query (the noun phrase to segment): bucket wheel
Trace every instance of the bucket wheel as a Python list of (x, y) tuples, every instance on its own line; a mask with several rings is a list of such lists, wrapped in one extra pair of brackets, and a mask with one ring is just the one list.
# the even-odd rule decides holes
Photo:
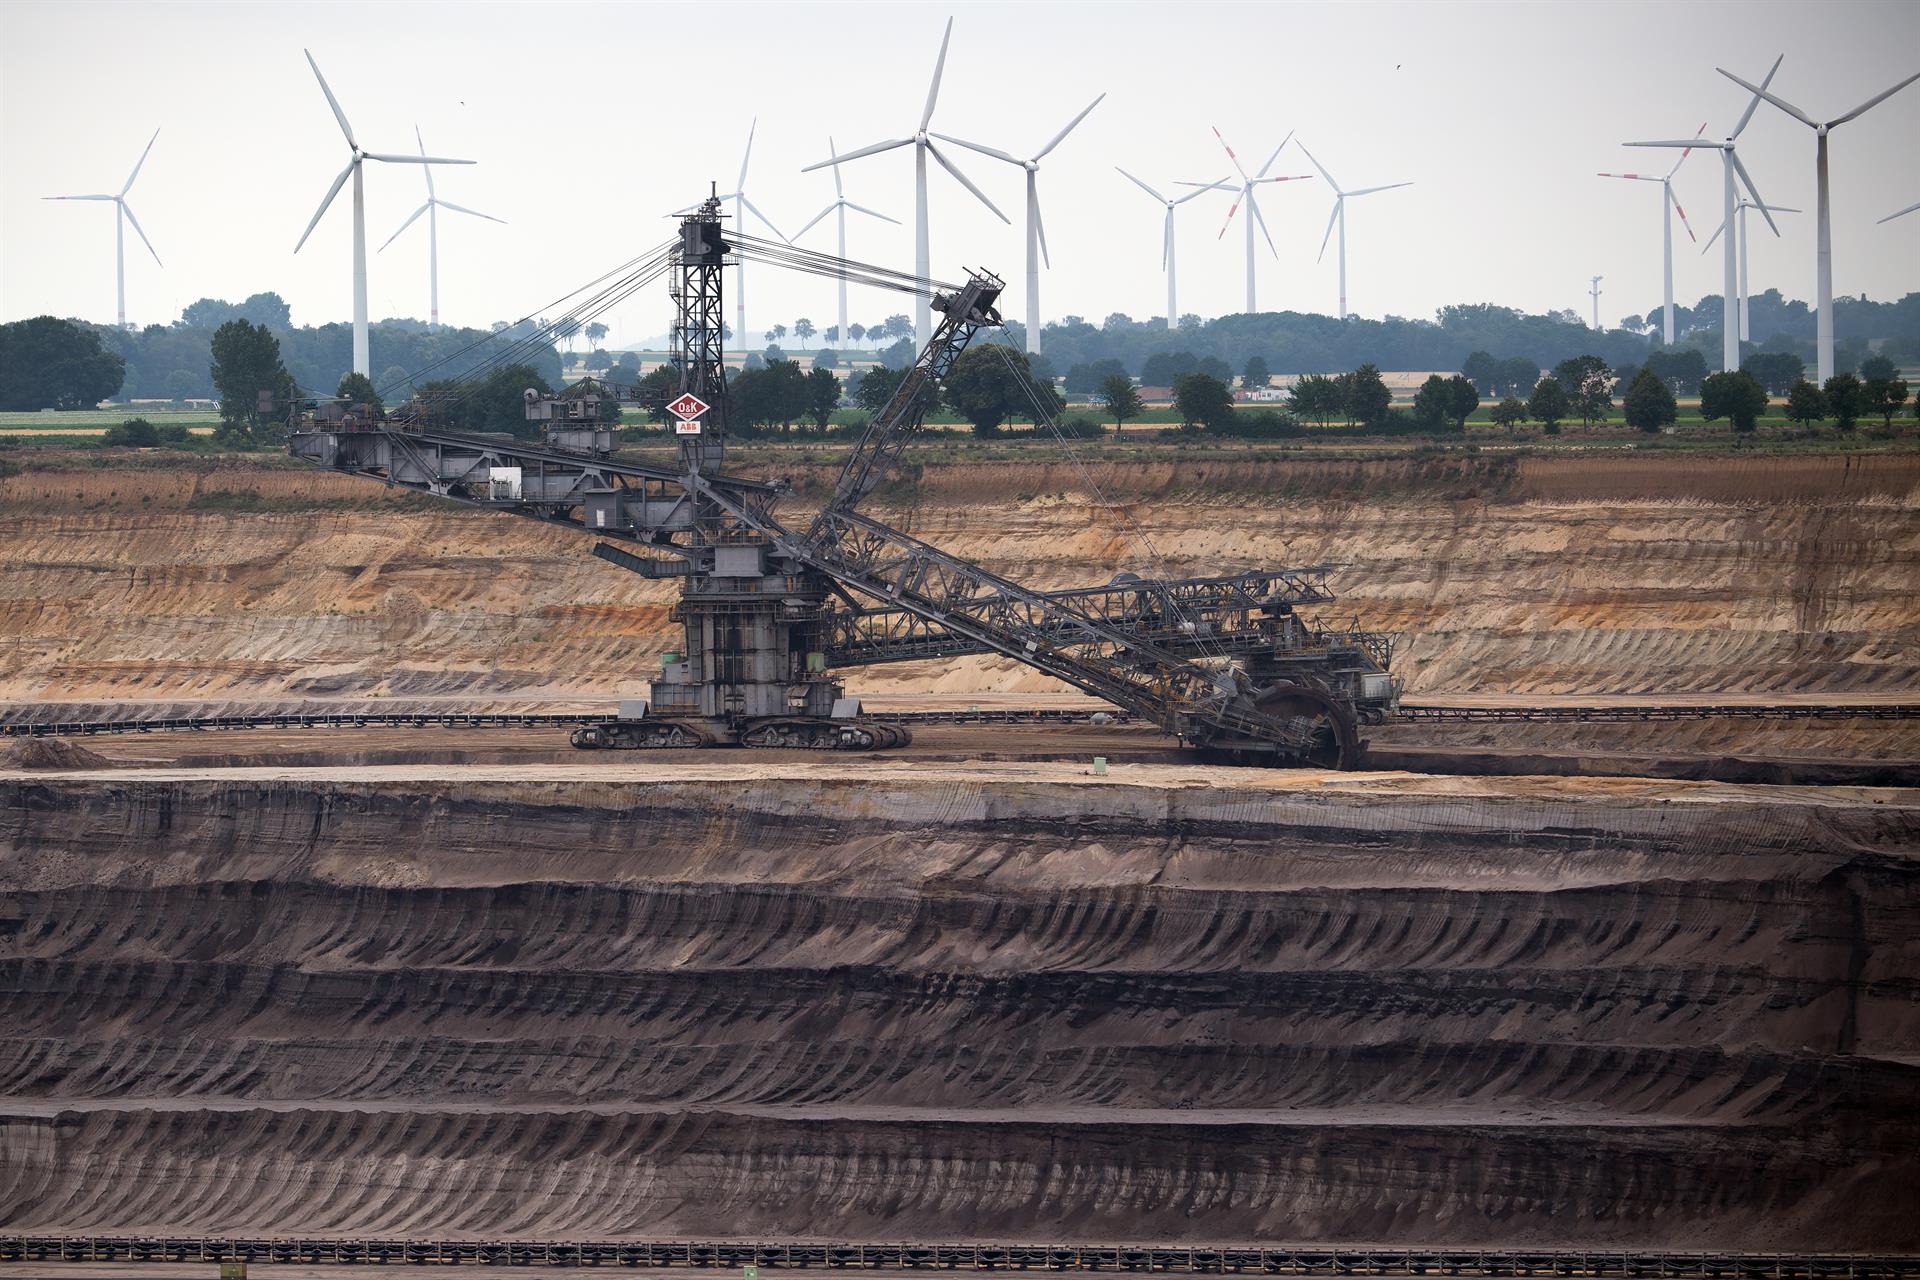
[(1255, 708), (1267, 716), (1279, 719), (1300, 718), (1312, 722), (1312, 741), (1301, 763), (1311, 767), (1346, 770), (1356, 767), (1362, 747), (1351, 707), (1314, 686), (1297, 684), (1279, 684), (1264, 690), (1255, 700)]

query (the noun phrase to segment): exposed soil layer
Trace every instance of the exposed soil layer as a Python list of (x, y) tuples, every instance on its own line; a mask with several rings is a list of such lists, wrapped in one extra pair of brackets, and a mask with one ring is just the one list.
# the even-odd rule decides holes
[[(1289, 462), (1266, 460), (1071, 465), (979, 464), (930, 466), (881, 513), (925, 538), (1039, 586), (1103, 583), (1116, 571), (1212, 574), (1246, 566), (1334, 564), (1339, 617), (1403, 635), (1402, 669), (1415, 693), (1867, 692), (1920, 685), (1920, 621), (1911, 586), (1920, 579), (1920, 455), (1790, 458), (1602, 455)], [(667, 615), (675, 590), (590, 558), (592, 539), (565, 529), (388, 494), (376, 485), (316, 470), (231, 467), (209, 472), (33, 471), (0, 482), (0, 698), (78, 700), (618, 696), (647, 679), (676, 640)], [(1059, 686), (1011, 662), (978, 659), (853, 671), (863, 691), (1034, 692)], [(830, 475), (806, 465), (782, 468), (801, 484), (795, 514)], [(1149, 537), (1150, 549), (1093, 499), (1097, 490)]]
[(1663, 782), (1297, 774), (1140, 764), (1090, 779), (1082, 766), (847, 761), (268, 769), (0, 775), (0, 1220), (27, 1231), (911, 1238), (1427, 1241), (1807, 1250), (1920, 1246), (1908, 1189), (1920, 1180), (1920, 792)]

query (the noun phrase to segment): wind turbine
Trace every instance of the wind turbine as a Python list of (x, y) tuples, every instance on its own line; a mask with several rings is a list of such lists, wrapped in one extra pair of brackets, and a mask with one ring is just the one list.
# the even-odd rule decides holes
[[(1723, 178), (1723, 223), (1731, 224), (1735, 216), (1737, 201), (1735, 179), (1736, 173), (1771, 228), (1778, 234), (1777, 226), (1736, 152), (1736, 140), (1752, 117), (1761, 99), (1759, 89), (1726, 139), (1718, 142), (1693, 139), (1626, 143), (1630, 146), (1691, 148), (1695, 146), (1718, 149), (1722, 155)], [(1739, 368), (1736, 255), (1733, 237), (1729, 236), (1723, 245), (1723, 358), (1722, 369), (1729, 372)], [(1777, 59), (1764, 83), (1769, 83), (1780, 65)]]
[(158, 265), (164, 266), (140, 226), (125, 198), (137, 176), (159, 132), (158, 127), (120, 191), (114, 194), (93, 194), (43, 197), (47, 200), (111, 201), (116, 207), (116, 278), (117, 324), (121, 329), (126, 327), (124, 275), (124, 223), (131, 223)]
[(295, 247), (294, 254), (298, 253), (349, 177), (353, 178), (353, 371), (369, 376), (368, 318), (365, 216), (362, 162), (369, 159), (385, 163), (436, 164), (473, 164), (470, 160), (366, 152), (360, 148), (347, 119), (309, 51), (303, 50), (350, 149), (351, 159), (336, 178)]
[[(843, 263), (847, 260), (846, 225), (846, 211), (850, 209), (899, 226), (898, 220), (845, 199), (838, 163), (831, 166), (837, 198), (798, 231), (792, 239), (796, 241), (830, 212), (837, 214), (837, 255)], [(838, 341), (845, 341), (849, 324), (847, 296), (847, 277), (843, 266), (838, 274)], [(829, 153), (837, 151), (831, 135), (829, 139)]]
[[(428, 193), (428, 200), (414, 212), (376, 252), (381, 252), (424, 213), (428, 215), (429, 227), (430, 293), (430, 331), (438, 332), (437, 241), (437, 211), (440, 207), (504, 224), (504, 220), (445, 201), (439, 200), (436, 193), (430, 164), (422, 167)], [(416, 138), (422, 157), (426, 155), (418, 126), (416, 124)]]
[(1021, 160), (1003, 151), (936, 132), (933, 136), (1024, 169), (1026, 181), (1026, 236), (1027, 270), (1026, 349), (1030, 354), (1041, 351), (1039, 305), (1039, 278), (1041, 258), (1050, 266), (1037, 190), (1037, 176), (1040, 160), (1050, 153), (1107, 95), (1103, 92), (1029, 159)]
[[(1741, 340), (1753, 341), (1750, 320), (1750, 298), (1748, 280), (1748, 231), (1746, 223), (1746, 213), (1748, 209), (1761, 207), (1744, 198), (1737, 202), (1734, 232), (1738, 240), (1738, 335)], [(1723, 222), (1701, 251), (1705, 253), (1727, 228)], [(1800, 210), (1783, 206), (1767, 206), (1763, 212), (1781, 212), (1796, 213)]]
[(1301, 143), (1300, 148), (1320, 174), (1336, 192), (1336, 198), (1317, 261), (1323, 258), (1327, 242), (1337, 221), (1340, 231), (1338, 252), (1339, 318), (1345, 319), (1347, 315), (1345, 203), (1346, 199), (1411, 185), (1410, 181), (1348, 191), (1343, 190), (1339, 185)]
[(1920, 78), (1919, 71), (1846, 113), (1821, 124), (1796, 107), (1767, 91), (1774, 71), (1758, 87), (1718, 67), (1719, 73), (1756, 95), (1756, 103), (1761, 97), (1816, 132), (1816, 346), (1817, 374), (1822, 384), (1835, 373), (1832, 285), (1830, 194), (1827, 138), (1832, 129), (1854, 119)]
[(1600, 282), (1605, 277), (1597, 275), (1591, 278), (1590, 293), (1592, 300), (1593, 328), (1600, 332), (1602, 327), (1599, 318), (1598, 302), (1602, 292), (1598, 287)]
[(1117, 170), (1151, 196), (1165, 206), (1163, 241), (1163, 268), (1167, 277), (1167, 296), (1166, 329), (1171, 330), (1176, 327), (1178, 318), (1176, 295), (1175, 263), (1174, 211), (1177, 206), (1215, 189), (1231, 189), (1225, 177), (1175, 199), (1167, 198), (1137, 177), (1116, 166)]
[[(1255, 199), (1254, 187), (1259, 184), (1309, 179), (1312, 175), (1266, 176), (1278, 156), (1293, 136), (1291, 131), (1256, 174), (1249, 177), (1216, 126), (1213, 130), (1242, 181), (1217, 239), (1222, 238), (1241, 204), (1249, 206), (1250, 216), (1245, 225), (1246, 285), (1246, 314), (1256, 313), (1254, 223), (1258, 222), (1262, 235), (1266, 238), (1270, 251), (1277, 260), (1277, 252)], [(1205, 184), (1182, 181), (1178, 185), (1198, 187), (1204, 190), (1218, 188), (1220, 183)]]
[(1878, 220), (1877, 225), (1889, 222), (1920, 209), (1920, 203), (1916, 203)]
[[(1635, 173), (1598, 173), (1602, 177), (1662, 183), (1663, 189), (1663, 344), (1670, 346), (1675, 342), (1675, 313), (1673, 295), (1673, 266), (1671, 225), (1673, 213), (1677, 211), (1691, 241), (1698, 242), (1672, 189), (1671, 180), (1691, 152), (1690, 148), (1683, 151), (1680, 158), (1665, 176), (1642, 175)], [(1703, 135), (1706, 127), (1704, 121), (1695, 136)]]
[[(718, 199), (734, 201), (734, 227), (744, 229), (743, 206), (784, 242), (790, 242), (750, 200), (744, 190), (757, 123), (756, 116), (751, 123), (740, 172), (734, 192), (719, 194)], [(745, 349), (747, 342), (747, 327), (744, 300), (744, 264), (736, 268), (734, 293), (736, 300), (736, 324), (741, 350)], [(681, 213), (692, 211), (690, 207)]]
[[(923, 112), (916, 131), (911, 137), (880, 142), (804, 167), (802, 173), (910, 145), (915, 148), (915, 206), (916, 274), (922, 281), (931, 277), (927, 175), (927, 157), (931, 157), (1005, 223), (1011, 224), (1005, 214), (935, 146), (928, 131), (941, 83), (953, 20), (949, 18)], [(916, 337), (923, 341), (931, 332), (931, 300), (923, 293), (916, 300)]]

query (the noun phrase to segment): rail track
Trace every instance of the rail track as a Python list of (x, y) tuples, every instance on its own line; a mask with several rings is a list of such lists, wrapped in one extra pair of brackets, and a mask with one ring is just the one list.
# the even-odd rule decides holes
[[(517, 728), (570, 727), (607, 721), (606, 713), (497, 713), (437, 711), (410, 713), (362, 712), (324, 713), (305, 712), (250, 716), (117, 718), (80, 721), (41, 721), (16, 718), (0, 723), (0, 737), (46, 737), (181, 731), (342, 728)], [(1920, 703), (1856, 704), (1780, 704), (1551, 706), (1525, 707), (1403, 705), (1388, 722), (1555, 722), (1572, 723), (1645, 722), (1649, 723), (1726, 719), (1765, 720), (1920, 719)], [(1145, 722), (1125, 711), (1040, 708), (985, 709), (876, 713), (874, 718), (906, 724), (1128, 724)]]
[(1310, 1247), (1087, 1246), (1077, 1245), (554, 1242), (70, 1236), (0, 1236), (0, 1262), (53, 1263), (125, 1262), (202, 1264), (237, 1261), (261, 1264), (548, 1267), (741, 1268), (855, 1270), (1093, 1271), (1322, 1276), (1657, 1277), (1667, 1280), (1883, 1280), (1920, 1275), (1920, 1256), (1879, 1254), (1583, 1251)]

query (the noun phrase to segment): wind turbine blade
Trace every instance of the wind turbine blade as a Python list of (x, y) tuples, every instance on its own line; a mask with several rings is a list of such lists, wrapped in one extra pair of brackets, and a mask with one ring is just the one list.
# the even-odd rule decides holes
[(950, 174), (970, 191), (1002, 221), (1010, 226), (1010, 219), (986, 196), (984, 192), (954, 166), (941, 151), (929, 142), (926, 146), (928, 153)]
[(1725, 220), (1717, 227), (1713, 234), (1701, 249), (1703, 255), (1710, 250), (1712, 246), (1717, 240), (1725, 229)]
[(910, 145), (914, 140), (910, 138), (880, 142), (845, 154), (831, 157), (827, 160), (803, 167), (802, 172), (809, 172), (822, 168), (900, 147)]
[(980, 144), (970, 142), (951, 136), (932, 131), (932, 136), (1023, 168), (1023, 162), (1006, 152)]
[(1671, 202), (1674, 210), (1678, 213), (1691, 242), (1697, 242), (1697, 238), (1693, 232), (1682, 207), (1673, 193), (1669, 185), (1666, 189), (1667, 199)]
[(1297, 143), (1302, 151), (1320, 174), (1338, 194), (1340, 189), (1337, 183), (1304, 145), (1304, 143)]
[(117, 202), (140, 238), (154, 258), (157, 265), (164, 265), (145, 234), (133, 212), (123, 199)]
[[(1691, 148), (1683, 151), (1680, 157), (1666, 176), (1669, 181), (1674, 176), (1691, 153)], [(1707, 125), (1704, 121), (1694, 136), (1699, 137), (1704, 135)]]
[[(844, 198), (843, 183), (836, 163), (832, 167), (832, 174), (835, 185), (837, 199)], [(829, 155), (837, 154), (837, 150), (831, 134), (829, 140)]]
[(1253, 179), (1249, 185), (1257, 185), (1263, 183), (1274, 183), (1297, 180), (1310, 180), (1313, 175), (1281, 175), (1283, 176), (1262, 177)]
[(1249, 180), (1231, 147), (1225, 141), (1224, 137), (1216, 127), (1210, 126), (1229, 157), (1234, 167), (1244, 182)]
[(1288, 134), (1260, 168), (1255, 175), (1255, 181), (1264, 178), (1270, 168), (1286, 145), (1293, 139), (1294, 131), (1290, 130)]
[(1077, 115), (1046, 144), (1033, 158), (1036, 162), (1045, 157), (1103, 100), (1106, 94), (1103, 92)]
[(950, 17), (946, 26), (940, 50), (919, 127), (922, 132), (926, 131), (936, 106), (937, 97), (943, 75), (945, 59), (947, 55), (953, 21)]
[(1785, 112), (1809, 127), (1818, 128), (1819, 124), (1806, 115), (1803, 111), (1766, 90), (1747, 81), (1722, 68), (1715, 68), (1724, 76)]
[(423, 214), (427, 212), (434, 202), (430, 199), (412, 213), (376, 252), (382, 252), (405, 230), (410, 226)]
[(47, 197), (43, 197), (44, 200), (75, 200), (98, 201), (117, 201), (120, 197), (110, 194), (86, 194), (82, 195), (66, 195)]
[(1238, 193), (1232, 203), (1217, 239), (1223, 239), (1225, 234), (1238, 210), (1241, 200), (1247, 192), (1248, 188), (1243, 187), (1237, 189)]
[(1166, 203), (1166, 198), (1145, 182), (1116, 165), (1115, 169), (1148, 194), (1157, 200)]
[(477, 161), (422, 155), (411, 155), (362, 152), (364, 158), (382, 162), (426, 165), (441, 164), (474, 165)]
[(1750, 175), (1735, 150), (1729, 149), (1728, 154), (1736, 171), (1751, 197), (1753, 202), (1778, 239), (1780, 233), (1767, 205), (1756, 189)]
[(1732, 132), (1729, 135), (1728, 141), (1735, 140), (1746, 127), (1760, 102), (1761, 96), (1769, 86), (1784, 56), (1784, 53), (1778, 57), (1759, 88), (1755, 90), (1755, 96), (1751, 99)]
[(757, 117), (754, 117), (750, 124), (749, 134), (746, 145), (739, 177), (736, 183), (736, 192), (744, 190), (745, 183), (755, 134), (757, 130)]
[(1040, 202), (1036, 189), (1034, 193), (1031, 209), (1034, 219), (1037, 236), (1043, 262), (1047, 269), (1051, 268), (1050, 255), (1047, 245)]
[(791, 243), (791, 240), (778, 230), (767, 216), (761, 211), (742, 193), (735, 193), (742, 204), (764, 224), (785, 242)]
[(1171, 254), (1173, 231), (1173, 208), (1168, 208), (1165, 213), (1163, 237), (1163, 259), (1162, 263), (1163, 271), (1167, 269)]
[(293, 252), (297, 254), (314, 228), (359, 162), (357, 155), (340, 173), (327, 192), (315, 214), (300, 238)]
[(1277, 262), (1278, 257), (1276, 248), (1258, 205), (1250, 183), (1247, 195), (1247, 202), (1250, 214), (1254, 218), (1269, 246), (1270, 252)]
[(796, 241), (804, 236), (806, 232), (841, 205), (842, 201), (837, 200), (827, 206), (800, 228), (791, 239)]
[(1225, 178), (1206, 184), (1181, 184), (1185, 185), (1195, 185), (1198, 189), (1171, 201), (1176, 206), (1214, 190), (1233, 190), (1232, 184)]
[(1829, 122), (1827, 127), (1831, 128), (1852, 120), (1909, 85), (1920, 79), (1920, 71), (1865, 102), (1851, 111)]
[(324, 78), (310, 52), (302, 49), (321, 87), (329, 105), (350, 146), (357, 148), (357, 143), (350, 125), (328, 84)]
[[(426, 184), (430, 201), (434, 200), (436, 193), (432, 176), (432, 166), (423, 166), (422, 171)], [(416, 123), (416, 139), (418, 151), (422, 157), (426, 156), (423, 139)]]
[(1340, 211), (1341, 197), (1337, 196), (1327, 226), (1319, 252), (1316, 258), (1316, 263), (1323, 260), (1326, 247), (1330, 240), (1331, 234)]
[(441, 207), (454, 211), (489, 220), (505, 225), (507, 221), (472, 209), (449, 202), (436, 200), (430, 203), (436, 203)]
[(1778, 212), (1797, 213), (1804, 211), (1797, 208), (1782, 206), (1767, 206), (1767, 208), (1773, 212)]
[(1920, 209), (1920, 203), (1916, 203), (1877, 221), (1876, 225), (1892, 221)]
[(1664, 179), (1648, 175), (1641, 175), (1633, 173), (1616, 173), (1600, 172), (1595, 175), (1600, 177), (1628, 180), (1636, 180), (1654, 182), (1660, 182)]
[(867, 215), (890, 223), (894, 225), (902, 225), (899, 221), (879, 212), (849, 201), (844, 201), (846, 207)]
[(157, 137), (159, 130), (157, 127), (146, 147), (119, 194), (123, 197), (133, 184), (144, 163)]
[(1703, 143), (1696, 139), (1676, 140), (1640, 141), (1624, 143), (1623, 146), (1637, 147), (1691, 148), (1698, 147), (1707, 147), (1721, 150), (1722, 144), (1716, 142), (1712, 143)]
[(1344, 193), (1349, 198), (1414, 185), (1411, 181), (1366, 188)]

